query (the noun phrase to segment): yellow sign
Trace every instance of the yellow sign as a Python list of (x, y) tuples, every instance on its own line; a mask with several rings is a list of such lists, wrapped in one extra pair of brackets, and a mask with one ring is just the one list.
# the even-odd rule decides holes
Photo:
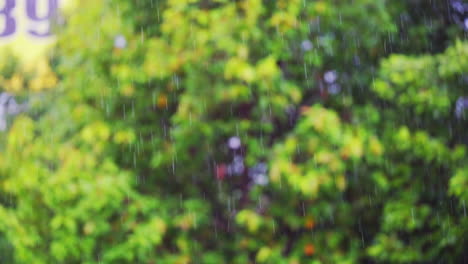
[(0, 0), (0, 52), (10, 51), (24, 62), (34, 60), (42, 56), (55, 41), (55, 37), (53, 33), (53, 26), (55, 23), (60, 24), (62, 19), (59, 14), (59, 10), (69, 1), (65, 0)]

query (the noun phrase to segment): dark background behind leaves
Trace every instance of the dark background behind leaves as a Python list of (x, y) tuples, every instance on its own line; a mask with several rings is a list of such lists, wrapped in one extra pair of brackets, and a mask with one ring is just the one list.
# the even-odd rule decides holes
[(28, 101), (29, 110), (8, 119), (8, 130), (1, 134), (0, 175), (0, 257), (3, 263), (387, 263), (467, 263), (466, 238), (468, 230), (465, 201), (468, 197), (467, 123), (463, 105), (456, 116), (456, 102), (468, 95), (467, 4), (460, 1), (401, 1), (367, 0), (344, 1), (178, 0), (161, 1), (83, 0), (75, 11), (66, 14), (66, 23), (55, 30), (59, 40), (47, 64), (37, 73), (29, 73), (6, 57), (0, 61), (0, 88)]

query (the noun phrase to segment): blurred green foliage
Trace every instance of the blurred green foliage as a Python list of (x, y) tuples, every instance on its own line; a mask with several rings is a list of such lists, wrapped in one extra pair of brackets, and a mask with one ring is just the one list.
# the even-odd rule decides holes
[[(287, 263), (462, 263), (468, 261), (467, 246), (468, 225), (465, 202), (468, 198), (467, 120), (454, 115), (455, 101), (467, 93), (468, 47), (463, 30), (450, 19), (451, 7), (443, 1), (410, 1), (360, 0), (351, 1), (171, 0), (166, 1), (82, 0), (77, 10), (68, 14), (66, 26), (58, 29), (59, 43), (50, 64), (59, 82), (46, 65), (42, 67), (48, 79), (38, 86), (22, 86), (25, 73), (17, 66), (1, 62), (0, 88), (23, 96), (55, 85), (53, 90), (42, 92), (40, 100), (31, 100), (29, 111), (15, 117), (7, 132), (1, 134), (0, 169), (0, 259), (2, 263)], [(260, 164), (267, 165), (268, 183), (255, 181), (249, 173)], [(238, 150), (230, 150), (226, 142), (235, 135), (242, 143)], [(242, 156), (242, 171), (233, 174), (232, 158)]]

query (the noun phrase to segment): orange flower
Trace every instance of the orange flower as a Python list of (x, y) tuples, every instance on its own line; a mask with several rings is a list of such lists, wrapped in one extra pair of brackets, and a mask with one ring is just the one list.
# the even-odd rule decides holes
[(168, 104), (168, 99), (166, 95), (160, 95), (157, 99), (157, 106), (160, 108), (166, 108)]
[(306, 244), (304, 248), (304, 254), (307, 256), (312, 256), (315, 252), (315, 246), (312, 244)]
[(301, 114), (305, 114), (310, 108), (309, 106), (301, 106), (300, 108), (300, 112)]
[(304, 225), (306, 229), (310, 230), (314, 228), (315, 224), (314, 220), (311, 218), (307, 218)]

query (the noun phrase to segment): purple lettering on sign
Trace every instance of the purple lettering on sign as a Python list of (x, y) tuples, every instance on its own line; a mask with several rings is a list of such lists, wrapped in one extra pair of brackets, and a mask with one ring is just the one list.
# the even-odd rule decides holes
[(50, 20), (56, 13), (58, 6), (58, 0), (48, 0), (48, 5), (47, 14), (41, 17), (41, 16), (37, 14), (37, 1), (39, 0), (27, 0), (26, 13), (29, 19), (30, 19), (35, 22), (41, 23), (44, 22), (48, 24), (48, 29), (44, 32), (39, 32), (35, 30), (32, 29), (28, 31), (31, 35), (38, 37), (46, 37), (51, 35)]
[(0, 32), (0, 37), (6, 37), (10, 36), (14, 34), (16, 30), (16, 20), (11, 15), (11, 13), (16, 5), (15, 0), (6, 0), (2, 10), (1, 8), (0, 11), (0, 17), (3, 17), (2, 21), (5, 21), (4, 28), (3, 32)]
[[(58, 0), (21, 0), (26, 2), (26, 16), (30, 22), (27, 32), (32, 36), (41, 38), (52, 36), (50, 20), (56, 15), (58, 8)], [(16, 33), (17, 28), (23, 28), (17, 26), (17, 21), (12, 12), (17, 5), (17, 0), (4, 0), (5, 4), (0, 7), (0, 37), (9, 37)], [(44, 13), (38, 11), (39, 1), (46, 1), (47, 6)]]

